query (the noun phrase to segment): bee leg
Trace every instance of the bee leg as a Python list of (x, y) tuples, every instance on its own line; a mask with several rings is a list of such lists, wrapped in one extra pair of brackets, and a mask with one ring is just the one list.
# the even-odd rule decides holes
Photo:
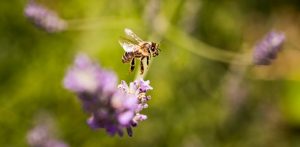
[(134, 57), (131, 61), (130, 71), (132, 72), (134, 70), (135, 66), (135, 60)]
[(149, 56), (146, 56), (150, 58), (148, 59), (151, 59), (151, 53), (149, 48), (148, 50)]
[(146, 58), (147, 68), (148, 68), (150, 57), (148, 55)]
[(141, 64), (140, 67), (141, 65), (140, 71), (141, 76), (144, 72), (144, 66), (143, 61), (144, 57), (142, 57), (140, 63)]

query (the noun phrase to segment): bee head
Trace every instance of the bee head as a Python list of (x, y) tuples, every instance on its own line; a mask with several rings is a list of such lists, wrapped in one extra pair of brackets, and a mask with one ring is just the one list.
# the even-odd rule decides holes
[(157, 56), (158, 55), (159, 55), (160, 48), (159, 50), (158, 46), (159, 48), (159, 44), (152, 42), (152, 44), (150, 50), (152, 53), (153, 57)]

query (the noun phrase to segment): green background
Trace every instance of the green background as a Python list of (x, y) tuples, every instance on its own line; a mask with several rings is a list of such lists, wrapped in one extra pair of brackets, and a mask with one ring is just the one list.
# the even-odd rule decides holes
[[(71, 146), (88, 147), (132, 146), (191, 147), (249, 147), (270, 146), (275, 147), (300, 146), (300, 76), (299, 61), (300, 3), (296, 0), (253, 0), (249, 1), (235, 0), (161, 0), (100, 0), (41, 0), (40, 3), (55, 11), (63, 18), (69, 22), (69, 28), (62, 32), (51, 34), (37, 28), (24, 17), (24, 11), (27, 1), (14, 0), (2, 1), (0, 3), (0, 146), (7, 147), (19, 147), (27, 146), (26, 134), (35, 124), (35, 119), (38, 114), (46, 112), (53, 118), (57, 131), (57, 138), (62, 139)], [(99, 62), (103, 68), (114, 70), (118, 76), (119, 80), (133, 81), (136, 73), (129, 73), (129, 65), (121, 63), (121, 57), (124, 52), (118, 42), (119, 37), (124, 35), (123, 29), (129, 27), (142, 38), (160, 43), (162, 53), (153, 59), (145, 80), (150, 80), (154, 90), (149, 93), (152, 97), (149, 107), (142, 112), (148, 115), (148, 119), (135, 128), (133, 137), (108, 136), (104, 130), (93, 131), (86, 124), (86, 120), (89, 116), (82, 110), (80, 102), (74, 94), (64, 89), (62, 82), (64, 76), (77, 53), (85, 53)], [(260, 67), (251, 65), (251, 55), (253, 46), (270, 30), (278, 30), (284, 32), (287, 37), (284, 48), (272, 65)]]

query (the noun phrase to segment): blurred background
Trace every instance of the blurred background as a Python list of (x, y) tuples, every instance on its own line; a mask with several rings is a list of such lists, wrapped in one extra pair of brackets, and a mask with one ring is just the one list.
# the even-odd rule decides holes
[[(57, 32), (47, 32), (35, 26), (24, 14), (28, 1), (11, 0), (0, 2), (0, 139), (0, 146), (7, 147), (21, 147), (28, 146), (27, 134), (36, 124), (36, 116), (44, 112), (50, 116), (56, 128), (56, 137), (73, 147), (99, 147), (141, 146), (150, 147), (158, 146), (165, 147), (243, 147), (262, 146), (283, 147), (300, 146), (300, 70), (299, 66), (300, 60), (300, 2), (296, 0), (253, 0), (249, 1), (235, 0), (228, 1), (224, 0), (123, 0), (40, 0), (36, 2), (53, 11), (68, 24), (66, 28)], [(74, 94), (64, 89), (62, 81), (68, 68), (72, 63), (75, 55), (79, 52), (85, 53), (100, 63), (104, 68), (114, 70), (118, 76), (120, 80), (133, 81), (136, 73), (129, 73), (129, 65), (121, 63), (121, 57), (124, 52), (118, 42), (119, 37), (124, 35), (124, 27), (130, 28), (142, 38), (160, 43), (161, 54), (153, 59), (145, 80), (150, 80), (154, 90), (150, 92), (152, 98), (147, 109), (142, 112), (148, 115), (148, 119), (135, 128), (133, 137), (108, 136), (104, 130), (94, 131), (86, 125), (87, 114), (83, 111), (80, 102)], [(287, 38), (283, 49), (270, 66), (257, 66), (251, 65), (252, 50), (256, 43), (262, 39), (264, 35), (273, 30), (284, 32)]]

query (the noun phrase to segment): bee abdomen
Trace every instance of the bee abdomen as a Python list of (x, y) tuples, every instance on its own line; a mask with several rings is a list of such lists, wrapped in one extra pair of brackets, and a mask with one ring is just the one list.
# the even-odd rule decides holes
[(123, 56), (122, 57), (122, 62), (124, 63), (128, 63), (133, 59), (134, 55), (134, 53), (132, 52), (125, 52)]

